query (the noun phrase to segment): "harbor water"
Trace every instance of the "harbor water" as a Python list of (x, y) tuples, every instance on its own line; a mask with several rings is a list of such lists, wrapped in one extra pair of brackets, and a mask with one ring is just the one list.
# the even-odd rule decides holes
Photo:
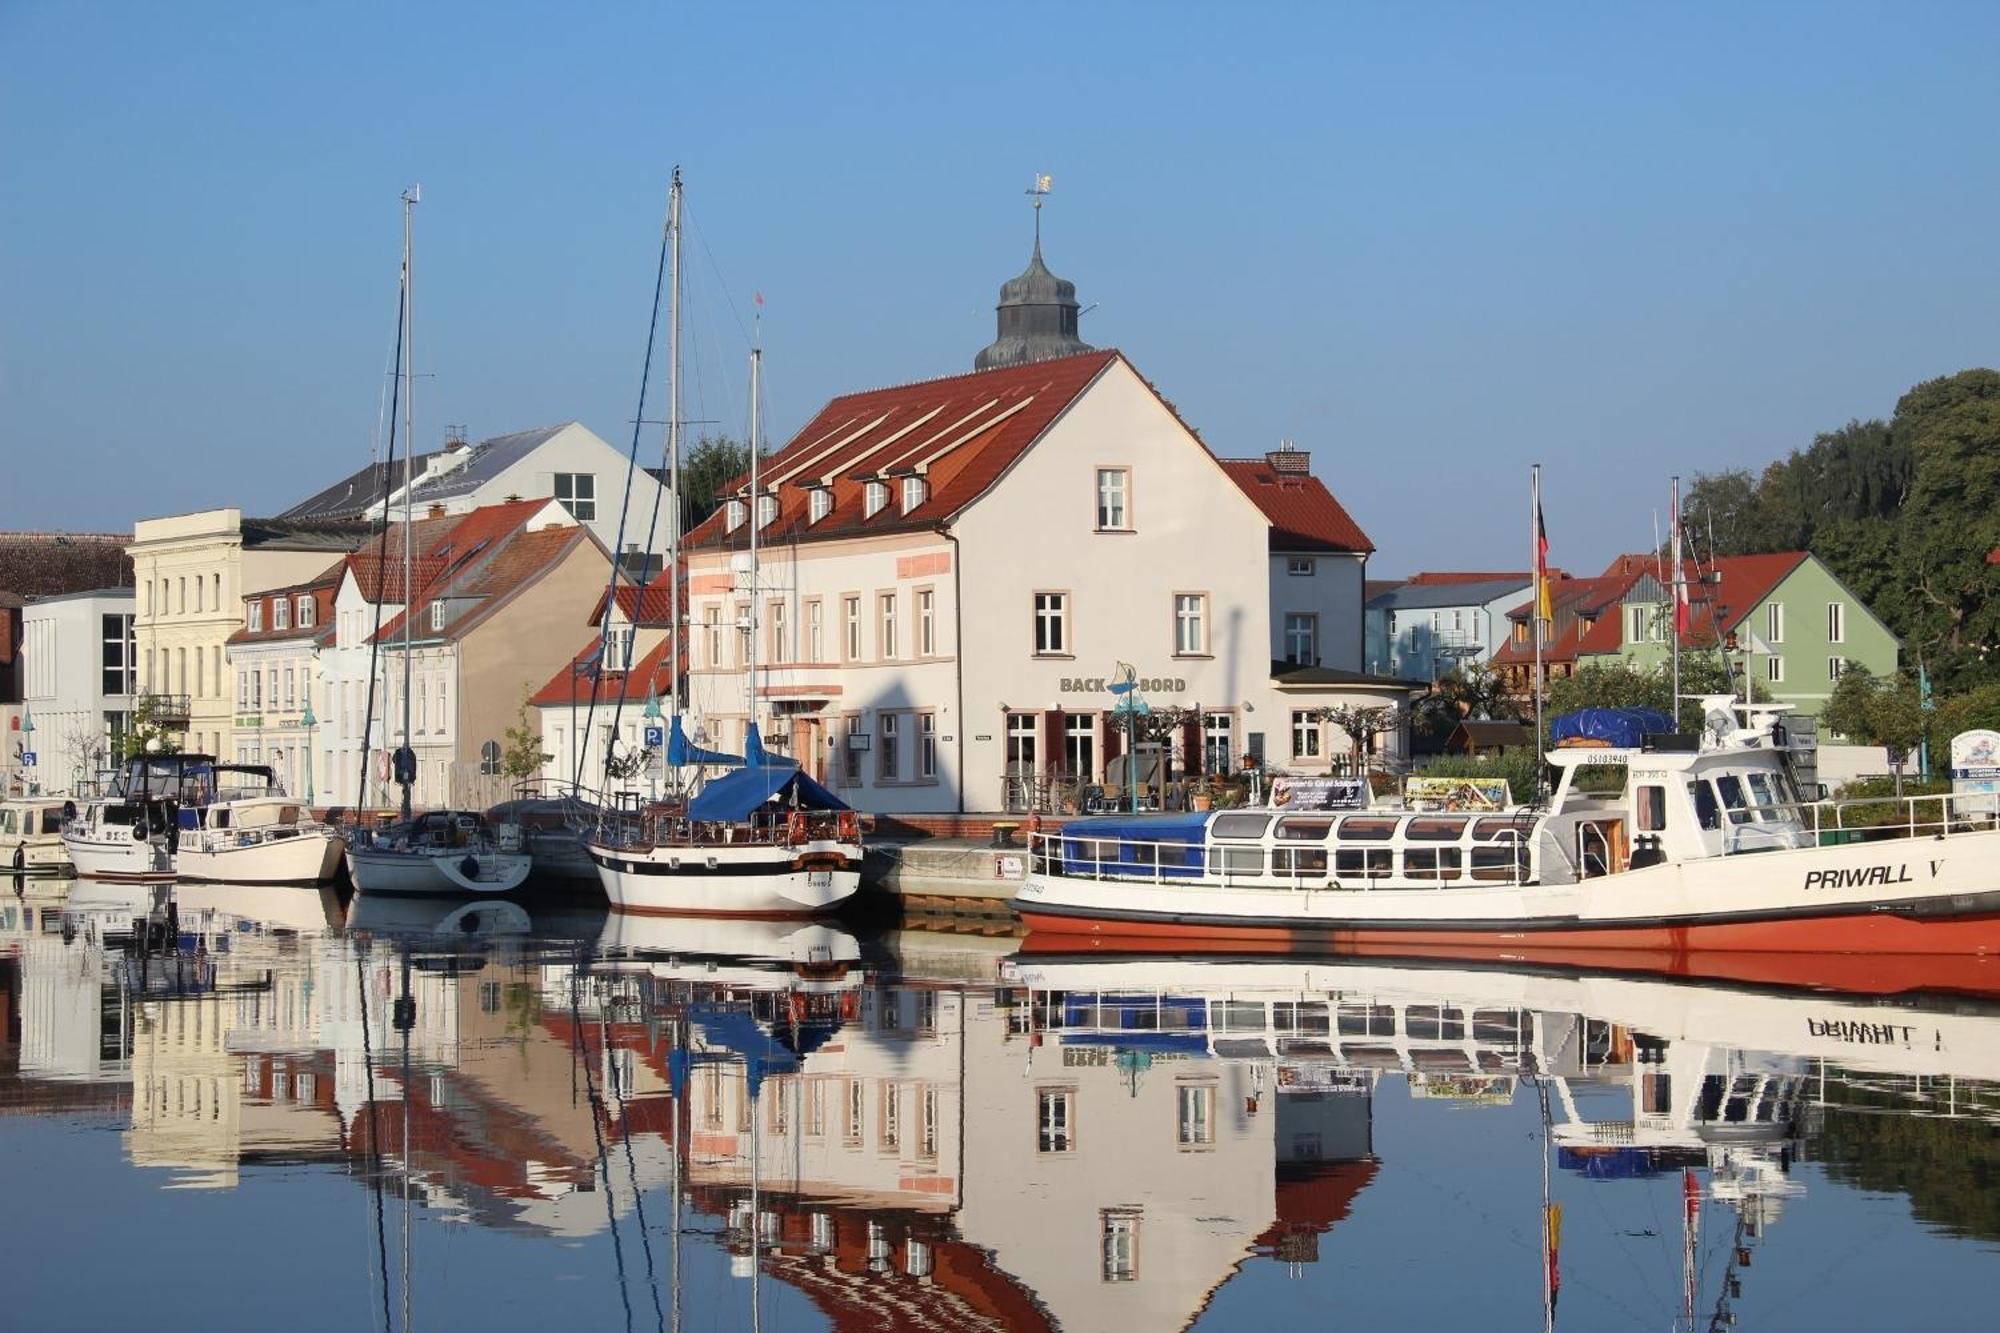
[(575, 902), (434, 900), (221, 885), (153, 889), (25, 879), (0, 888), (0, 1178), (6, 1181), (0, 1326), (11, 1329), (1161, 1329), (1198, 1328), (1769, 1329), (1989, 1328), (2000, 1272), (2000, 987), (1864, 994), (1716, 975), (1700, 980), (1440, 960), (1051, 953), (1002, 929), (621, 917)]

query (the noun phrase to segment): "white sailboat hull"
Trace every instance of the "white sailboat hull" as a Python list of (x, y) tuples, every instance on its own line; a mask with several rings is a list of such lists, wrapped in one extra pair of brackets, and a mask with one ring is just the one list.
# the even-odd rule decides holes
[(180, 878), (185, 881), (245, 884), (315, 885), (334, 879), (345, 846), (332, 828), (312, 827), (294, 833), (254, 840), (224, 831), (183, 837), (173, 862)]
[(530, 855), (458, 848), (401, 850), (349, 848), (347, 852), (350, 874), (357, 889), (370, 895), (395, 893), (446, 896), (506, 894), (518, 890), (527, 879), (532, 865)]
[(804, 917), (830, 910), (858, 891), (863, 850), (858, 843), (823, 840), (790, 846), (764, 843), (631, 848), (585, 843), (614, 911), (674, 915)]

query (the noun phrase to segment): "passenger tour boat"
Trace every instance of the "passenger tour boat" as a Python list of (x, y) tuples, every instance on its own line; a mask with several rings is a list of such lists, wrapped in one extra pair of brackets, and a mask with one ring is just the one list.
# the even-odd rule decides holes
[(1443, 946), (1487, 949), (2000, 953), (2000, 819), (1960, 797), (1922, 796), (1896, 801), (1802, 801), (1798, 774), (1807, 758), (1786, 736), (1782, 707), (1739, 705), (1722, 697), (1706, 701), (1700, 738), (1670, 734), (1668, 718), (1603, 717), (1600, 709), (1555, 720), (1549, 761), (1558, 776), (1547, 805), (1496, 810), (1308, 810), (1291, 807), (1198, 814), (1082, 819), (1034, 840), (1030, 874), (1015, 903), (1032, 932), (1199, 948), (1287, 938), (1301, 947)]

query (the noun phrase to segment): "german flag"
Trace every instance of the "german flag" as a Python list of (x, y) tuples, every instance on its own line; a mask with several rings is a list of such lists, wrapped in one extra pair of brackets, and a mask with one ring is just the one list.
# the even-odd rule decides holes
[(1542, 621), (1552, 623), (1553, 617), (1551, 592), (1547, 569), (1548, 540), (1541, 505), (1537, 495), (1535, 521), (1535, 561), (1534, 574), (1536, 585), (1536, 614)]

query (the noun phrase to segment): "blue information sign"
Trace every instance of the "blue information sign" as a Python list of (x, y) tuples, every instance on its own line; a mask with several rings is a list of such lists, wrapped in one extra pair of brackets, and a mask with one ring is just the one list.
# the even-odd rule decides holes
[(658, 748), (664, 745), (665, 735), (663, 727), (649, 726), (644, 729), (644, 745), (649, 748)]

